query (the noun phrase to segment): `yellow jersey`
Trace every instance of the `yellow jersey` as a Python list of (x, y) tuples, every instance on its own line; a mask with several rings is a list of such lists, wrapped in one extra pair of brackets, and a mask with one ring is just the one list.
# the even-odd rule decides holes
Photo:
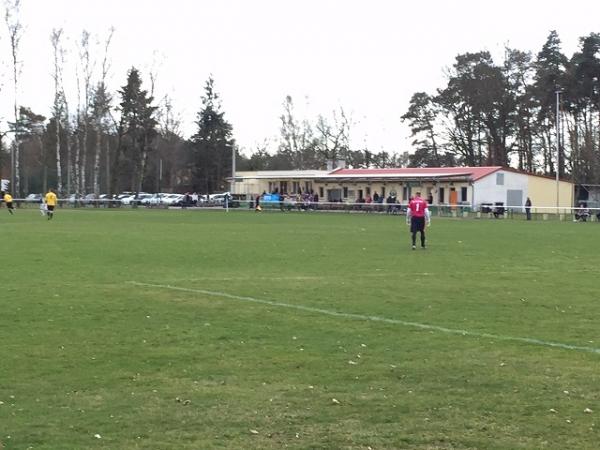
[(5, 203), (11, 203), (13, 200), (12, 196), (10, 194), (6, 194), (5, 193), (4, 198)]
[(56, 194), (52, 192), (48, 192), (45, 196), (45, 203), (49, 206), (56, 206), (57, 202), (57, 198)]

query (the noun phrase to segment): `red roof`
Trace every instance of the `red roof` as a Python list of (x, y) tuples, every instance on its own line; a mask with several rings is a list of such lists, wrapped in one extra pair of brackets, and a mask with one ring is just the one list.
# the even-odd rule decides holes
[(403, 177), (418, 176), (422, 177), (427, 175), (441, 177), (458, 176), (463, 175), (468, 177), (475, 181), (504, 168), (500, 166), (485, 166), (483, 167), (457, 167), (429, 168), (397, 168), (375, 169), (349, 169), (343, 168), (337, 169), (329, 173), (329, 176), (339, 177), (346, 176), (351, 176), (358, 177), (363, 176), (367, 177), (372, 176), (396, 176)]

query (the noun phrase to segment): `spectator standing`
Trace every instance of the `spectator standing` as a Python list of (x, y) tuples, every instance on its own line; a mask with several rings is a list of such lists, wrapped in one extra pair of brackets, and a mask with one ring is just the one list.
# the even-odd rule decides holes
[(526, 216), (526, 220), (531, 220), (531, 211), (532, 203), (529, 197), (527, 197), (525, 204)]
[(255, 211), (258, 212), (262, 211), (262, 207), (260, 205), (260, 195), (257, 195), (255, 201)]
[(393, 213), (392, 212), (393, 208), (393, 204), (395, 203), (393, 196), (391, 194), (387, 197), (386, 201), (387, 207), (387, 214)]

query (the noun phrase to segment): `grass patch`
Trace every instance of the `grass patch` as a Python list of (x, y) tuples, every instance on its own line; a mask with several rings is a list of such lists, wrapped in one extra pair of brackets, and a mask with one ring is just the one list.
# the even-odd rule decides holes
[[(15, 216), (0, 215), (3, 245), (0, 393), (0, 443), (14, 449), (130, 448), (361, 449), (371, 448), (482, 449), (596, 448), (598, 440), (598, 368), (600, 353), (543, 346), (544, 341), (599, 349), (597, 280), (600, 261), (595, 246), (599, 224), (581, 223), (436, 219), (429, 231), (429, 249), (412, 251), (404, 219), (396, 216), (335, 214), (256, 214), (245, 211), (126, 211), (58, 210), (54, 221), (43, 220), (37, 211), (20, 210)], [(399, 324), (365, 320), (357, 316), (374, 316), (474, 333), (463, 335)], [(542, 345), (494, 338), (489, 335), (537, 339)], [(189, 289), (177, 290), (136, 285), (131, 281)], [(325, 315), (318, 309), (357, 317)], [(250, 302), (243, 297), (272, 303)]]

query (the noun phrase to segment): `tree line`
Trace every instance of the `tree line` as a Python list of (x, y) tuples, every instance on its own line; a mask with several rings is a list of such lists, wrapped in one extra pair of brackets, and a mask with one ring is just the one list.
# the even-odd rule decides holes
[[(0, 135), (0, 174), (11, 179), (11, 189), (16, 196), (45, 191), (52, 186), (62, 195), (152, 191), (193, 191), (209, 193), (227, 190), (234, 157), (237, 170), (281, 170), (324, 169), (328, 161), (344, 160), (349, 167), (360, 168), (451, 166), (511, 165), (527, 172), (568, 177), (579, 183), (600, 183), (600, 35), (596, 33), (580, 38), (580, 48), (569, 58), (562, 53), (559, 35), (553, 30), (535, 57), (529, 52), (506, 48), (502, 63), (496, 64), (488, 51), (458, 55), (453, 66), (446, 70), (447, 85), (432, 94), (417, 92), (412, 96), (408, 109), (400, 119), (408, 124), (413, 138), (414, 153), (371, 152), (368, 148), (352, 149), (350, 137), (354, 122), (341, 106), (328, 116), (320, 115), (314, 120), (299, 119), (292, 96), (284, 98), (280, 120), (280, 135), (275, 147), (268, 141), (247, 153), (241, 152), (235, 140), (233, 127), (226, 119), (212, 75), (206, 80), (193, 136), (183, 137), (180, 119), (169, 96), (155, 98), (156, 73), (149, 73), (145, 84), (140, 70), (131, 66), (120, 89), (111, 93), (106, 81), (110, 70), (110, 49), (114, 30), (110, 29), (100, 46), (92, 46), (90, 33), (84, 30), (77, 41), (76, 100), (68, 98), (65, 87), (65, 40), (63, 29), (54, 29), (48, 39), (53, 55), (54, 98), (47, 117), (19, 103), (20, 48), (23, 26), (19, 21), (20, 0), (5, 0), (5, 19), (11, 51), (14, 118), (7, 121), (8, 130)], [(557, 117), (560, 137), (556, 135)]]
[(447, 70), (447, 85), (433, 93), (417, 92), (412, 96), (408, 110), (401, 118), (409, 124), (416, 152), (410, 156), (410, 165), (417, 167), (467, 165), (471, 166), (492, 165), (511, 165), (527, 172), (559, 176), (580, 183), (600, 183), (600, 34), (592, 33), (579, 39), (579, 49), (569, 58), (561, 51), (561, 41), (556, 31), (551, 31), (541, 49), (535, 56), (528, 52), (506, 47), (502, 62), (496, 64), (489, 52), (464, 53), (457, 56), (452, 67)]
[[(342, 108), (333, 112), (332, 117), (318, 116), (314, 123), (297, 119), (292, 98), (288, 96), (283, 101), (281, 118), (281, 134), (275, 152), (271, 152), (272, 145), (267, 141), (246, 155), (241, 152), (234, 138), (234, 130), (226, 119), (212, 75), (205, 83), (194, 134), (190, 138), (183, 137), (181, 121), (168, 95), (157, 100), (155, 92), (156, 74), (149, 72), (144, 83), (142, 73), (135, 67), (130, 68), (121, 87), (112, 93), (106, 82), (111, 68), (110, 52), (114, 29), (110, 29), (98, 44), (86, 29), (77, 37), (75, 49), (67, 50), (64, 29), (52, 29), (48, 44), (53, 56), (51, 73), (54, 90), (53, 101), (44, 115), (20, 102), (21, 74), (21, 39), (25, 31), (20, 19), (21, 0), (5, 0), (5, 23), (11, 51), (11, 82), (14, 93), (14, 117), (5, 121), (7, 130), (0, 135), (0, 176), (10, 179), (10, 190), (19, 198), (29, 193), (45, 192), (52, 186), (61, 196), (109, 193), (151, 191), (196, 191), (204, 194), (227, 190), (234, 157), (238, 170), (261, 170), (325, 168), (328, 161), (344, 159), (352, 167), (387, 167), (405, 165), (407, 160), (386, 152), (372, 153), (367, 150), (351, 150), (350, 145), (350, 131), (353, 123)], [(67, 86), (75, 79), (76, 95), (69, 96)], [(75, 69), (69, 72), (68, 57), (75, 61)]]

